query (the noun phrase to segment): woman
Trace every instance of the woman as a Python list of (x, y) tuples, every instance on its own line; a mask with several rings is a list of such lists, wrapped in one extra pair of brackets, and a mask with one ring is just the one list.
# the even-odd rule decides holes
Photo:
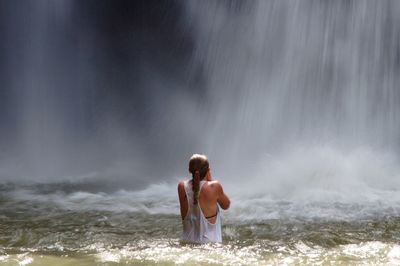
[(195, 154), (190, 158), (189, 165), (189, 171), (192, 175), (192, 179), (187, 181), (181, 181), (178, 185), (178, 192), (180, 204), (180, 209), (183, 225), (183, 232), (182, 241), (205, 243), (206, 242), (222, 242), (221, 225), (220, 211), (218, 205), (225, 210), (229, 208), (230, 204), (230, 200), (224, 192), (220, 182), (212, 180), (208, 159), (205, 155)]

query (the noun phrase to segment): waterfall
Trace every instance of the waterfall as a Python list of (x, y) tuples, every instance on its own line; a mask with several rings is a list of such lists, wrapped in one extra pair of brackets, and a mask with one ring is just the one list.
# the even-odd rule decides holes
[(330, 145), (348, 154), (360, 148), (399, 153), (400, 114), (400, 91), (398, 87), (400, 63), (400, 4), (395, 1), (255, 1), (248, 2), (233, 1), (188, 1), (186, 7), (186, 20), (196, 35), (193, 64), (201, 67), (206, 80), (207, 110), (207, 148), (216, 154), (222, 151), (226, 154), (222, 160), (233, 162), (226, 167), (233, 168), (245, 160), (256, 160), (261, 155), (275, 154), (279, 151), (292, 149), (297, 146), (310, 147)]
[[(1, 18), (5, 26), (0, 31), (3, 38), (1, 72), (4, 83), (2, 90), (2, 131), (0, 169), (2, 180), (24, 177), (29, 180), (62, 181), (70, 177), (99, 176), (104, 179), (124, 180), (132, 186), (185, 176), (187, 160), (193, 152), (208, 153), (216, 178), (237, 180), (259, 176), (259, 180), (282, 180), (275, 165), (302, 171), (301, 163), (294, 161), (296, 156), (323, 163), (325, 154), (331, 166), (351, 158), (377, 167), (372, 172), (385, 172), (388, 180), (397, 174), (393, 165), (397, 160), (399, 149), (400, 118), (399, 63), (400, 4), (396, 1), (188, 1), (166, 2), (160, 5), (151, 2), (94, 4), (90, 1), (28, 1), (24, 6), (16, 2), (2, 3)], [(316, 171), (323, 180), (327, 169), (319, 172), (311, 167), (303, 174), (306, 178)], [(348, 169), (353, 173), (351, 167), (337, 165), (338, 175)], [(366, 174), (356, 171), (357, 181)]]

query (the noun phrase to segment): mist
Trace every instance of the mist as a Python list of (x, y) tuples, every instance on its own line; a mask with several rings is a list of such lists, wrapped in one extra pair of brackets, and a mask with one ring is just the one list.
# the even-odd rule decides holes
[[(4, 1), (0, 2), (0, 51), (1, 103), (0, 110), (1, 132), (0, 177), (2, 182), (105, 182), (107, 186), (137, 188), (160, 182), (172, 182), (187, 175), (187, 162), (193, 152), (208, 154), (214, 176), (226, 182), (233, 180), (237, 183), (269, 184), (268, 190), (259, 185), (260, 191), (284, 196), (293, 181), (300, 189), (299, 196), (310, 187), (310, 176), (315, 176), (319, 187), (339, 191), (340, 185), (330, 186), (332, 178), (339, 184), (348, 179), (348, 190), (366, 183), (371, 189), (377, 186), (377, 175), (389, 186), (400, 187), (392, 182), (397, 175), (400, 125), (399, 59), (400, 5), (397, 1), (175, 1)], [(372, 176), (365, 171), (365, 165), (376, 174)], [(244, 192), (252, 191), (248, 186)]]
[(146, 179), (162, 179), (179, 172), (176, 162), (183, 161), (185, 175), (189, 147), (182, 149), (189, 140), (188, 133), (183, 128), (180, 111), (193, 106), (195, 90), (189, 87), (189, 78), (184, 77), (191, 46), (190, 35), (186, 36), (176, 17), (182, 9), (174, 2), (160, 4), (154, 1), (132, 3), (124, 1), (118, 3), (90, 1), (83, 3), (76, 1), (2, 1), (1, 9), (2, 62), (0, 72), (3, 81), (1, 103), (2, 108), (1, 175), (3, 181), (25, 180), (29, 181), (54, 182), (75, 180), (85, 177), (126, 180), (135, 185), (146, 183)]

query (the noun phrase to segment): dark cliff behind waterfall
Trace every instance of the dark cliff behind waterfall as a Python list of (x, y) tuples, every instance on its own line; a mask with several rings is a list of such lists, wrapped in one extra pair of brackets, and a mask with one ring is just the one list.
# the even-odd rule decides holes
[(121, 161), (135, 176), (135, 171), (152, 176), (172, 175), (175, 170), (172, 166), (189, 155), (169, 141), (180, 131), (171, 128), (166, 120), (174, 119), (166, 111), (174, 108), (173, 96), (183, 92), (196, 95), (196, 90), (201, 90), (201, 73), (188, 65), (193, 46), (190, 32), (182, 22), (182, 4), (174, 1), (0, 1), (0, 75), (2, 83), (0, 91), (1, 148), (2, 174), (4, 179), (34, 176), (57, 179), (57, 175), (62, 176), (80, 174), (111, 167)]

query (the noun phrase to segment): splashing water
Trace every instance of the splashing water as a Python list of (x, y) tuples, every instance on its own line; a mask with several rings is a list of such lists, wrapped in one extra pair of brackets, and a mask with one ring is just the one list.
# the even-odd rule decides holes
[[(8, 16), (3, 19), (16, 26), (5, 35), (12, 38), (14, 31), (25, 34), (28, 41), (20, 43), (23, 70), (6, 78), (8, 92), (16, 88), (11, 106), (18, 109), (12, 141), (19, 144), (0, 158), (1, 179), (14, 182), (0, 184), (0, 263), (6, 265), (91, 265), (95, 264), (174, 265), (231, 265), (400, 264), (400, 195), (399, 143), (400, 125), (399, 63), (400, 5), (398, 1), (243, 1), (205, 1), (178, 1), (180, 30), (190, 31), (190, 51), (180, 60), (171, 57), (171, 51), (151, 42), (150, 34), (133, 36), (154, 46), (136, 53), (138, 46), (127, 34), (118, 44), (142, 59), (137, 71), (128, 61), (126, 69), (108, 61), (116, 54), (102, 54), (110, 47), (98, 36), (109, 30), (106, 26), (91, 25), (81, 31), (74, 18), (81, 18), (80, 4), (29, 3), (33, 11), (26, 20), (33, 22), (26, 28), (14, 19), (26, 14), (16, 5), (11, 11), (20, 16)], [(198, 246), (182, 245), (179, 241), (181, 227), (176, 189), (178, 179), (171, 169), (185, 169), (179, 161), (194, 150), (199, 148), (210, 156), (213, 173), (223, 184), (232, 201), (232, 208), (223, 214), (223, 244)], [(121, 94), (101, 91), (103, 81), (110, 88), (138, 82), (138, 93), (119, 90)], [(161, 50), (159, 56), (173, 62), (182, 74), (166, 75), (169, 65), (152, 59), (155, 50)], [(79, 44), (66, 40), (68, 32), (80, 33)], [(19, 65), (7, 54), (5, 65), (15, 70)], [(90, 79), (110, 71), (118, 78)], [(54, 65), (60, 62), (64, 75), (59, 76)], [(124, 70), (140, 78), (123, 78)], [(166, 177), (158, 177), (153, 173), (169, 171)], [(96, 58), (100, 63), (93, 63), (87, 58)], [(126, 96), (134, 102), (120, 100)], [(141, 100), (153, 108), (140, 105)], [(83, 55), (73, 55), (79, 49)]]

